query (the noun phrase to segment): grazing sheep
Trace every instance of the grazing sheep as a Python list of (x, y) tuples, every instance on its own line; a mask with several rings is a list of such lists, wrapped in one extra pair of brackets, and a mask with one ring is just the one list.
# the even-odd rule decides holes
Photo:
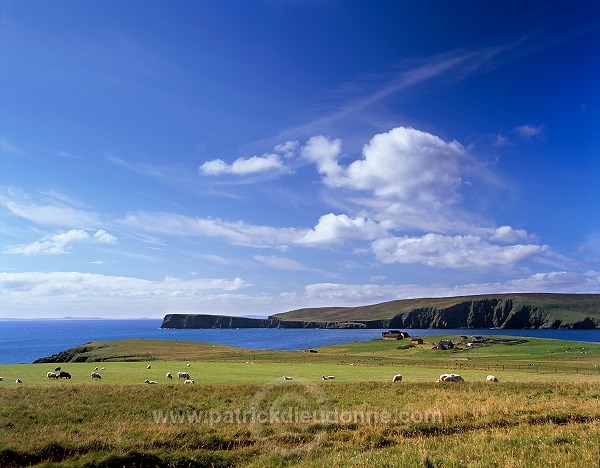
[(438, 380), (435, 382), (464, 382), (464, 380), (460, 375), (456, 374), (442, 374)]
[(48, 372), (47, 374), (47, 378), (50, 379), (58, 379), (58, 375), (54, 372)]
[(184, 384), (195, 384), (195, 381), (193, 380), (188, 380), (190, 379), (186, 380), (185, 380)]
[(3, 381), (3, 377), (0, 377), (0, 382)]
[(335, 379), (335, 376), (331, 375), (327, 377), (329, 378), (327, 379)]
[(151, 365), (147, 365), (147, 369), (151, 369)]
[(393, 376), (392, 382), (401, 382), (402, 380), (402, 375), (400, 374), (398, 374)]
[(22, 383), (22, 380), (19, 378), (17, 378), (15, 382), (15, 383), (19, 384), (17, 383)]
[(100, 379), (102, 378), (100, 374), (96, 372), (92, 372), (91, 374), (91, 378), (94, 379)]
[(189, 380), (191, 378), (189, 374), (190, 373), (184, 372), (179, 372), (177, 373), (178, 379), (184, 378)]
[(147, 379), (146, 378), (145, 383), (150, 384), (158, 384), (158, 382), (156, 381), (151, 381)]
[(486, 377), (486, 381), (489, 382), (496, 382), (500, 381), (496, 377), (492, 375), (489, 375)]
[(54, 371), (56, 372), (60, 372), (61, 371), (61, 367), (56, 367)]
[(323, 375), (322, 378), (322, 380), (325, 380), (323, 381), (328, 380), (328, 377)]
[(283, 378), (285, 380), (293, 380), (292, 377), (284, 375)]
[(166, 378), (171, 379), (173, 378), (171, 372), (167, 372), (166, 374)]
[(71, 379), (71, 375), (67, 372), (63, 371), (61, 371), (58, 376), (60, 378), (64, 378)]
[(192, 366), (191, 365), (189, 361), (186, 365), (188, 367)]
[(100, 369), (97, 367), (95, 367), (94, 371), (98, 371)]
[(105, 370), (105, 367), (102, 367), (101, 370)]

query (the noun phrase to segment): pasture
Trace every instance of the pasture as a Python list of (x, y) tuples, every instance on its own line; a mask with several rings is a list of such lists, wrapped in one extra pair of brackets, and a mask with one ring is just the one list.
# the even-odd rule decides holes
[[(549, 340), (530, 340), (526, 343), (500, 344), (441, 354), (428, 344), (402, 349), (405, 343), (377, 341), (320, 348), (312, 352), (254, 351), (202, 343), (130, 340), (87, 346), (76, 362), (56, 364), (0, 365), (0, 466), (323, 466), (598, 466), (600, 447), (600, 345)], [(466, 383), (434, 383), (441, 373), (460, 372)], [(71, 379), (48, 380), (46, 373), (58, 366), (72, 375)], [(187, 371), (196, 384), (185, 385), (176, 372)], [(485, 376), (493, 372), (501, 382), (486, 383)], [(90, 375), (98, 366), (102, 379), (92, 380)], [(403, 374), (403, 382), (390, 382), (396, 373)], [(144, 383), (145, 379), (158, 381), (158, 386)], [(167, 372), (174, 374), (172, 381), (164, 377)], [(283, 375), (292, 376), (293, 381), (283, 381)], [(336, 377), (323, 382), (322, 376)], [(89, 358), (112, 360), (85, 361)]]

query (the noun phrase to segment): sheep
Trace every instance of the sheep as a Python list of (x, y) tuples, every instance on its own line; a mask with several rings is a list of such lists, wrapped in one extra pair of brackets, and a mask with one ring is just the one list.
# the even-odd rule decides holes
[(50, 379), (58, 379), (58, 375), (54, 372), (48, 372), (47, 374), (47, 378)]
[(284, 375), (283, 378), (285, 380), (293, 380), (292, 377)]
[(19, 384), (17, 383), (22, 383), (22, 380), (19, 378), (17, 378), (15, 382), (15, 383)]
[(166, 378), (168, 379), (172, 379), (173, 378), (171, 372), (167, 372), (166, 374)]
[(105, 367), (102, 367), (101, 370), (105, 370)]
[(58, 367), (53, 370), (56, 372), (60, 372), (61, 371), (61, 367)]
[(147, 369), (151, 369), (151, 365), (147, 365)]
[(489, 382), (496, 382), (500, 381), (496, 377), (492, 375), (489, 375), (486, 377), (486, 381)]
[(97, 367), (95, 367), (94, 371), (98, 371), (100, 369)]
[(393, 376), (392, 382), (401, 382), (403, 377), (402, 376), (401, 374), (397, 374)]
[(184, 378), (187, 379), (189, 379), (191, 378), (189, 374), (190, 373), (184, 372), (179, 372), (177, 373), (178, 379)]
[(71, 379), (71, 375), (67, 372), (63, 371), (61, 371), (58, 376), (60, 378), (64, 378)]
[(145, 383), (150, 384), (158, 384), (158, 382), (156, 381), (151, 381), (147, 379), (146, 378)]
[(464, 380), (460, 375), (456, 374), (442, 374), (438, 380), (435, 382), (464, 382)]
[(184, 384), (195, 384), (195, 381), (193, 380), (187, 379), (189, 380), (185, 380)]
[(192, 366), (191, 365), (191, 363), (189, 362), (185, 365), (188, 367)]
[(0, 376), (0, 382), (3, 381), (3, 377)]
[(100, 379), (102, 378), (100, 374), (96, 372), (92, 372), (91, 374), (91, 378), (94, 379)]
[(335, 376), (331, 375), (327, 377), (329, 378), (327, 379), (335, 379)]
[(322, 376), (322, 380), (328, 380), (328, 377), (324, 375)]

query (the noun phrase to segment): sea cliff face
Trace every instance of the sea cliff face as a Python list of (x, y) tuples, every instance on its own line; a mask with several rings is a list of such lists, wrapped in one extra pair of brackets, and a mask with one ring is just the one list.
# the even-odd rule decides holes
[(328, 321), (318, 320), (319, 309), (315, 309), (315, 321), (285, 320), (285, 314), (265, 319), (257, 319), (216, 315), (170, 314), (164, 317), (161, 328), (189, 329), (198, 328), (364, 328), (372, 329), (403, 328), (457, 329), (462, 328), (480, 329), (489, 328), (518, 329), (600, 329), (600, 320), (589, 316), (581, 320), (567, 323), (555, 318), (541, 307), (535, 305), (517, 304), (510, 298), (488, 298), (482, 299), (466, 300), (447, 307), (420, 307), (396, 315), (388, 319), (375, 320), (353, 319), (352, 308), (348, 308), (347, 320), (343, 321)]
[(364, 323), (348, 322), (329, 322), (305, 321), (283, 320), (271, 317), (264, 319), (257, 319), (249, 318), (217, 315), (195, 314), (168, 314), (164, 318), (160, 328), (187, 329), (236, 328), (330, 328), (334, 329), (349, 328), (379, 328), (377, 327), (367, 327)]

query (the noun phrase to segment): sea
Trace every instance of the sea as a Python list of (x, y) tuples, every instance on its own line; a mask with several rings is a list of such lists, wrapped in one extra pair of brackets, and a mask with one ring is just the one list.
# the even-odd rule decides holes
[[(230, 345), (252, 349), (285, 350), (293, 351), (329, 345), (371, 340), (381, 338), (381, 333), (388, 330), (368, 329), (177, 329), (160, 329), (161, 319), (112, 320), (108, 319), (70, 319), (22, 320), (0, 319), (0, 364), (32, 363), (36, 359), (54, 354), (91, 341), (107, 341), (136, 338), (191, 341)], [(411, 336), (430, 336), (444, 334), (493, 336), (497, 335), (560, 339), (587, 342), (600, 342), (600, 330), (517, 330), (495, 329), (408, 329)]]

